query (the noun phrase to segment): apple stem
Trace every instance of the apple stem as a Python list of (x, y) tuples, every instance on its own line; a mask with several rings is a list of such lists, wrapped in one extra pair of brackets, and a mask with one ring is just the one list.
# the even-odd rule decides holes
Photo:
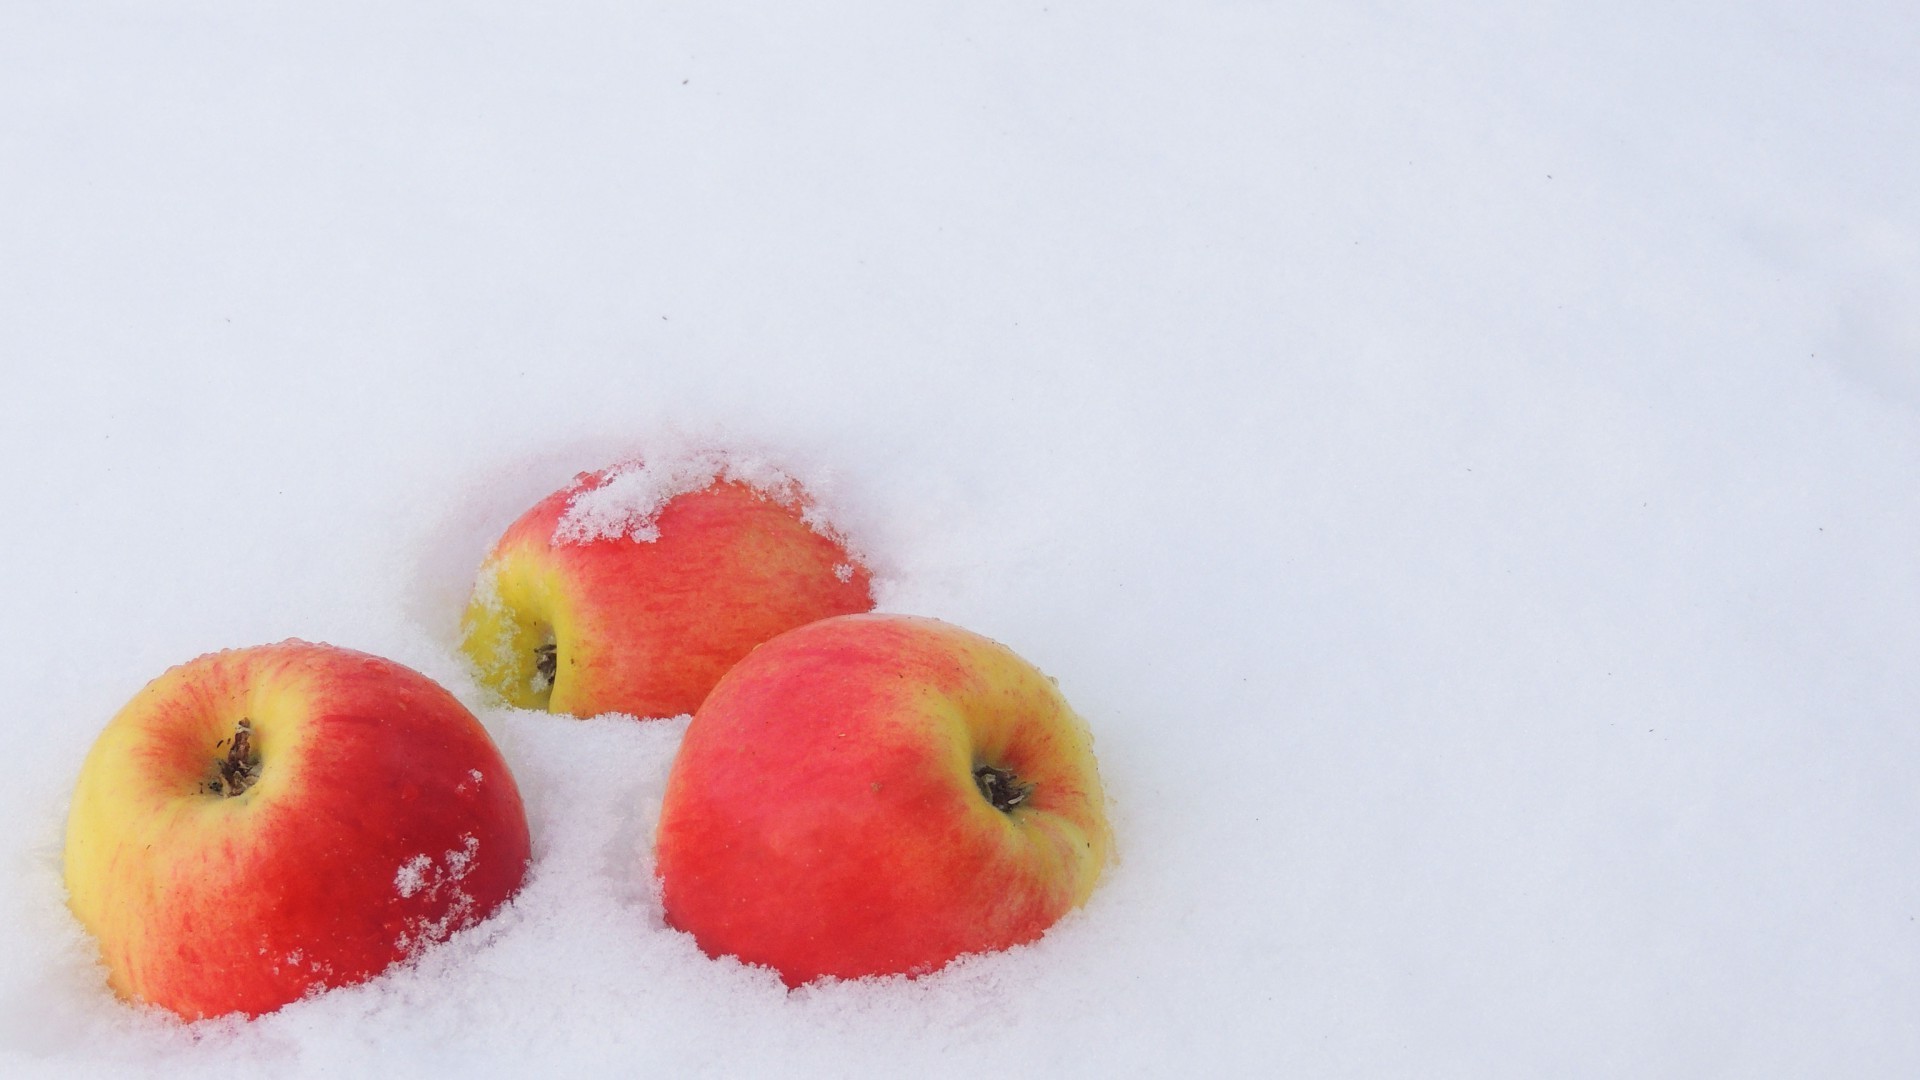
[(557, 677), (557, 643), (549, 642), (536, 648), (535, 652), (537, 685), (541, 689), (551, 689)]
[(241, 795), (259, 780), (259, 761), (252, 748), (252, 727), (250, 719), (243, 718), (238, 723), (224, 759), (216, 764), (219, 775), (208, 784), (209, 792), (230, 797)]
[(1008, 813), (1028, 799), (1034, 790), (1031, 783), (1021, 783), (1014, 772), (982, 764), (974, 770), (974, 777), (982, 795), (998, 810)]

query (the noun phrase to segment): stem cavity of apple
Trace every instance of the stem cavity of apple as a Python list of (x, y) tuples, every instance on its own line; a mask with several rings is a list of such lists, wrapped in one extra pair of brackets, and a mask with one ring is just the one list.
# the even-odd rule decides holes
[(998, 810), (1004, 813), (1009, 813), (1028, 799), (1033, 791), (1033, 784), (1020, 782), (1015, 772), (988, 765), (975, 767), (973, 775), (982, 796)]
[(216, 743), (216, 749), (224, 744), (227, 748), (225, 758), (216, 761), (217, 775), (207, 783), (207, 791), (212, 794), (232, 797), (242, 795), (258, 781), (260, 773), (260, 760), (252, 745), (252, 725), (250, 719), (243, 718), (238, 723), (231, 740), (224, 739)]
[(545, 693), (550, 692), (557, 677), (557, 643), (550, 640), (535, 649), (535, 674), (533, 685), (534, 693)]

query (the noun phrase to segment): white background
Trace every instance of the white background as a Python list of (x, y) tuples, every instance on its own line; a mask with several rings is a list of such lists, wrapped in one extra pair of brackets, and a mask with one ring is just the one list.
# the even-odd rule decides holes
[[(667, 1075), (1910, 1076), (1920, 1071), (1920, 510), (1920, 15), (1909, 1), (1576, 4), (1126, 3), (106, 4), (80, 1), (0, 10), (0, 685), (9, 688), (0, 734), (0, 1071), (8, 1075)], [(1095, 729), (1122, 853), (1089, 906), (1036, 945), (921, 979), (781, 990), (768, 973), (708, 959), (663, 924), (650, 887), (650, 823), (683, 721), (567, 721), (487, 707), (451, 647), (470, 575), (497, 530), (571, 475), (674, 433), (771, 452), (828, 493), (882, 575), (884, 608), (940, 616), (1001, 639), (1054, 675)], [(201, 652), (292, 636), (378, 651), (433, 674), (476, 708), (516, 767), (537, 839), (532, 879), (514, 908), (405, 971), (267, 1017), (188, 1028), (115, 1002), (64, 902), (58, 867), (67, 793), (93, 735), (148, 678)]]

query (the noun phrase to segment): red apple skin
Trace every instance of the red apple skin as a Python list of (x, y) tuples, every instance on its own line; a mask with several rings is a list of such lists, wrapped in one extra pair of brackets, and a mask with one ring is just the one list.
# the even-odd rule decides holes
[[(505, 762), (477, 720), (439, 685), (404, 666), (350, 649), (293, 641), (213, 654), (176, 667), (148, 685), (108, 724), (84, 764), (69, 817), (65, 861), (70, 908), (96, 939), (113, 988), (127, 999), (161, 1006), (188, 1020), (233, 1013), (256, 1017), (321, 989), (362, 981), (494, 912), (521, 885), (529, 861), (529, 835), (520, 795)], [(245, 718), (258, 756), (258, 781), (237, 796), (209, 792), (230, 739)]]
[[(1005, 647), (947, 623), (905, 616), (859, 615), (824, 620), (789, 632), (761, 646), (722, 680), (694, 717), (670, 774), (657, 836), (657, 868), (667, 922), (693, 935), (703, 951), (772, 967), (790, 987), (818, 979), (932, 971), (960, 955), (1031, 942), (1088, 896), (1107, 858), (1110, 840), (1090, 735), (1047, 678)], [(973, 771), (984, 764), (1009, 771), (1033, 788), (1027, 802), (1004, 812), (983, 796)]]
[[(792, 627), (830, 616), (872, 609), (870, 573), (839, 541), (819, 533), (802, 520), (803, 501), (778, 498), (738, 482), (724, 480), (669, 500), (653, 522), (659, 537), (644, 542), (627, 537), (555, 538), (572, 499), (606, 483), (612, 469), (583, 475), (529, 510), (508, 529), (489, 556), (465, 620), (464, 647), (482, 682), (514, 705), (585, 717), (613, 711), (651, 719), (692, 713), (723, 674), (753, 647)], [(545, 642), (554, 646), (556, 671), (549, 689), (535, 679), (534, 650)]]

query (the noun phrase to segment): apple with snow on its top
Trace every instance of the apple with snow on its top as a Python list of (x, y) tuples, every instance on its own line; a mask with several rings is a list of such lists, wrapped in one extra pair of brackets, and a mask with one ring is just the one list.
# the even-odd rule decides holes
[(725, 671), (757, 645), (787, 629), (828, 616), (871, 610), (870, 574), (817, 518), (817, 512), (796, 482), (776, 471), (713, 453), (656, 463), (631, 462), (584, 475), (531, 508), (507, 530), (482, 567), (463, 625), (463, 646), (481, 682), (515, 706), (585, 716), (615, 711), (645, 718), (692, 713)]
[(377, 657), (331, 646), (292, 641), (201, 656), (156, 678), (114, 717), (84, 760), (65, 835), (65, 874), (70, 908), (98, 943), (111, 986), (124, 997), (164, 1007), (186, 1019), (269, 1012), (320, 989), (362, 981), (490, 915), (523, 881), (529, 858), (528, 828), (520, 795), (506, 764), (479, 722), (439, 685), (408, 668)]
[(667, 923), (691, 934), (706, 953), (771, 966), (790, 987), (821, 978), (928, 972), (963, 954), (1027, 943), (1087, 899), (1108, 856), (1110, 837), (1090, 733), (1049, 679), (1001, 644), (938, 620), (894, 615), (853, 615), (816, 622), (766, 642), (726, 675), (696, 713), (671, 770), (657, 833), (657, 869)]

